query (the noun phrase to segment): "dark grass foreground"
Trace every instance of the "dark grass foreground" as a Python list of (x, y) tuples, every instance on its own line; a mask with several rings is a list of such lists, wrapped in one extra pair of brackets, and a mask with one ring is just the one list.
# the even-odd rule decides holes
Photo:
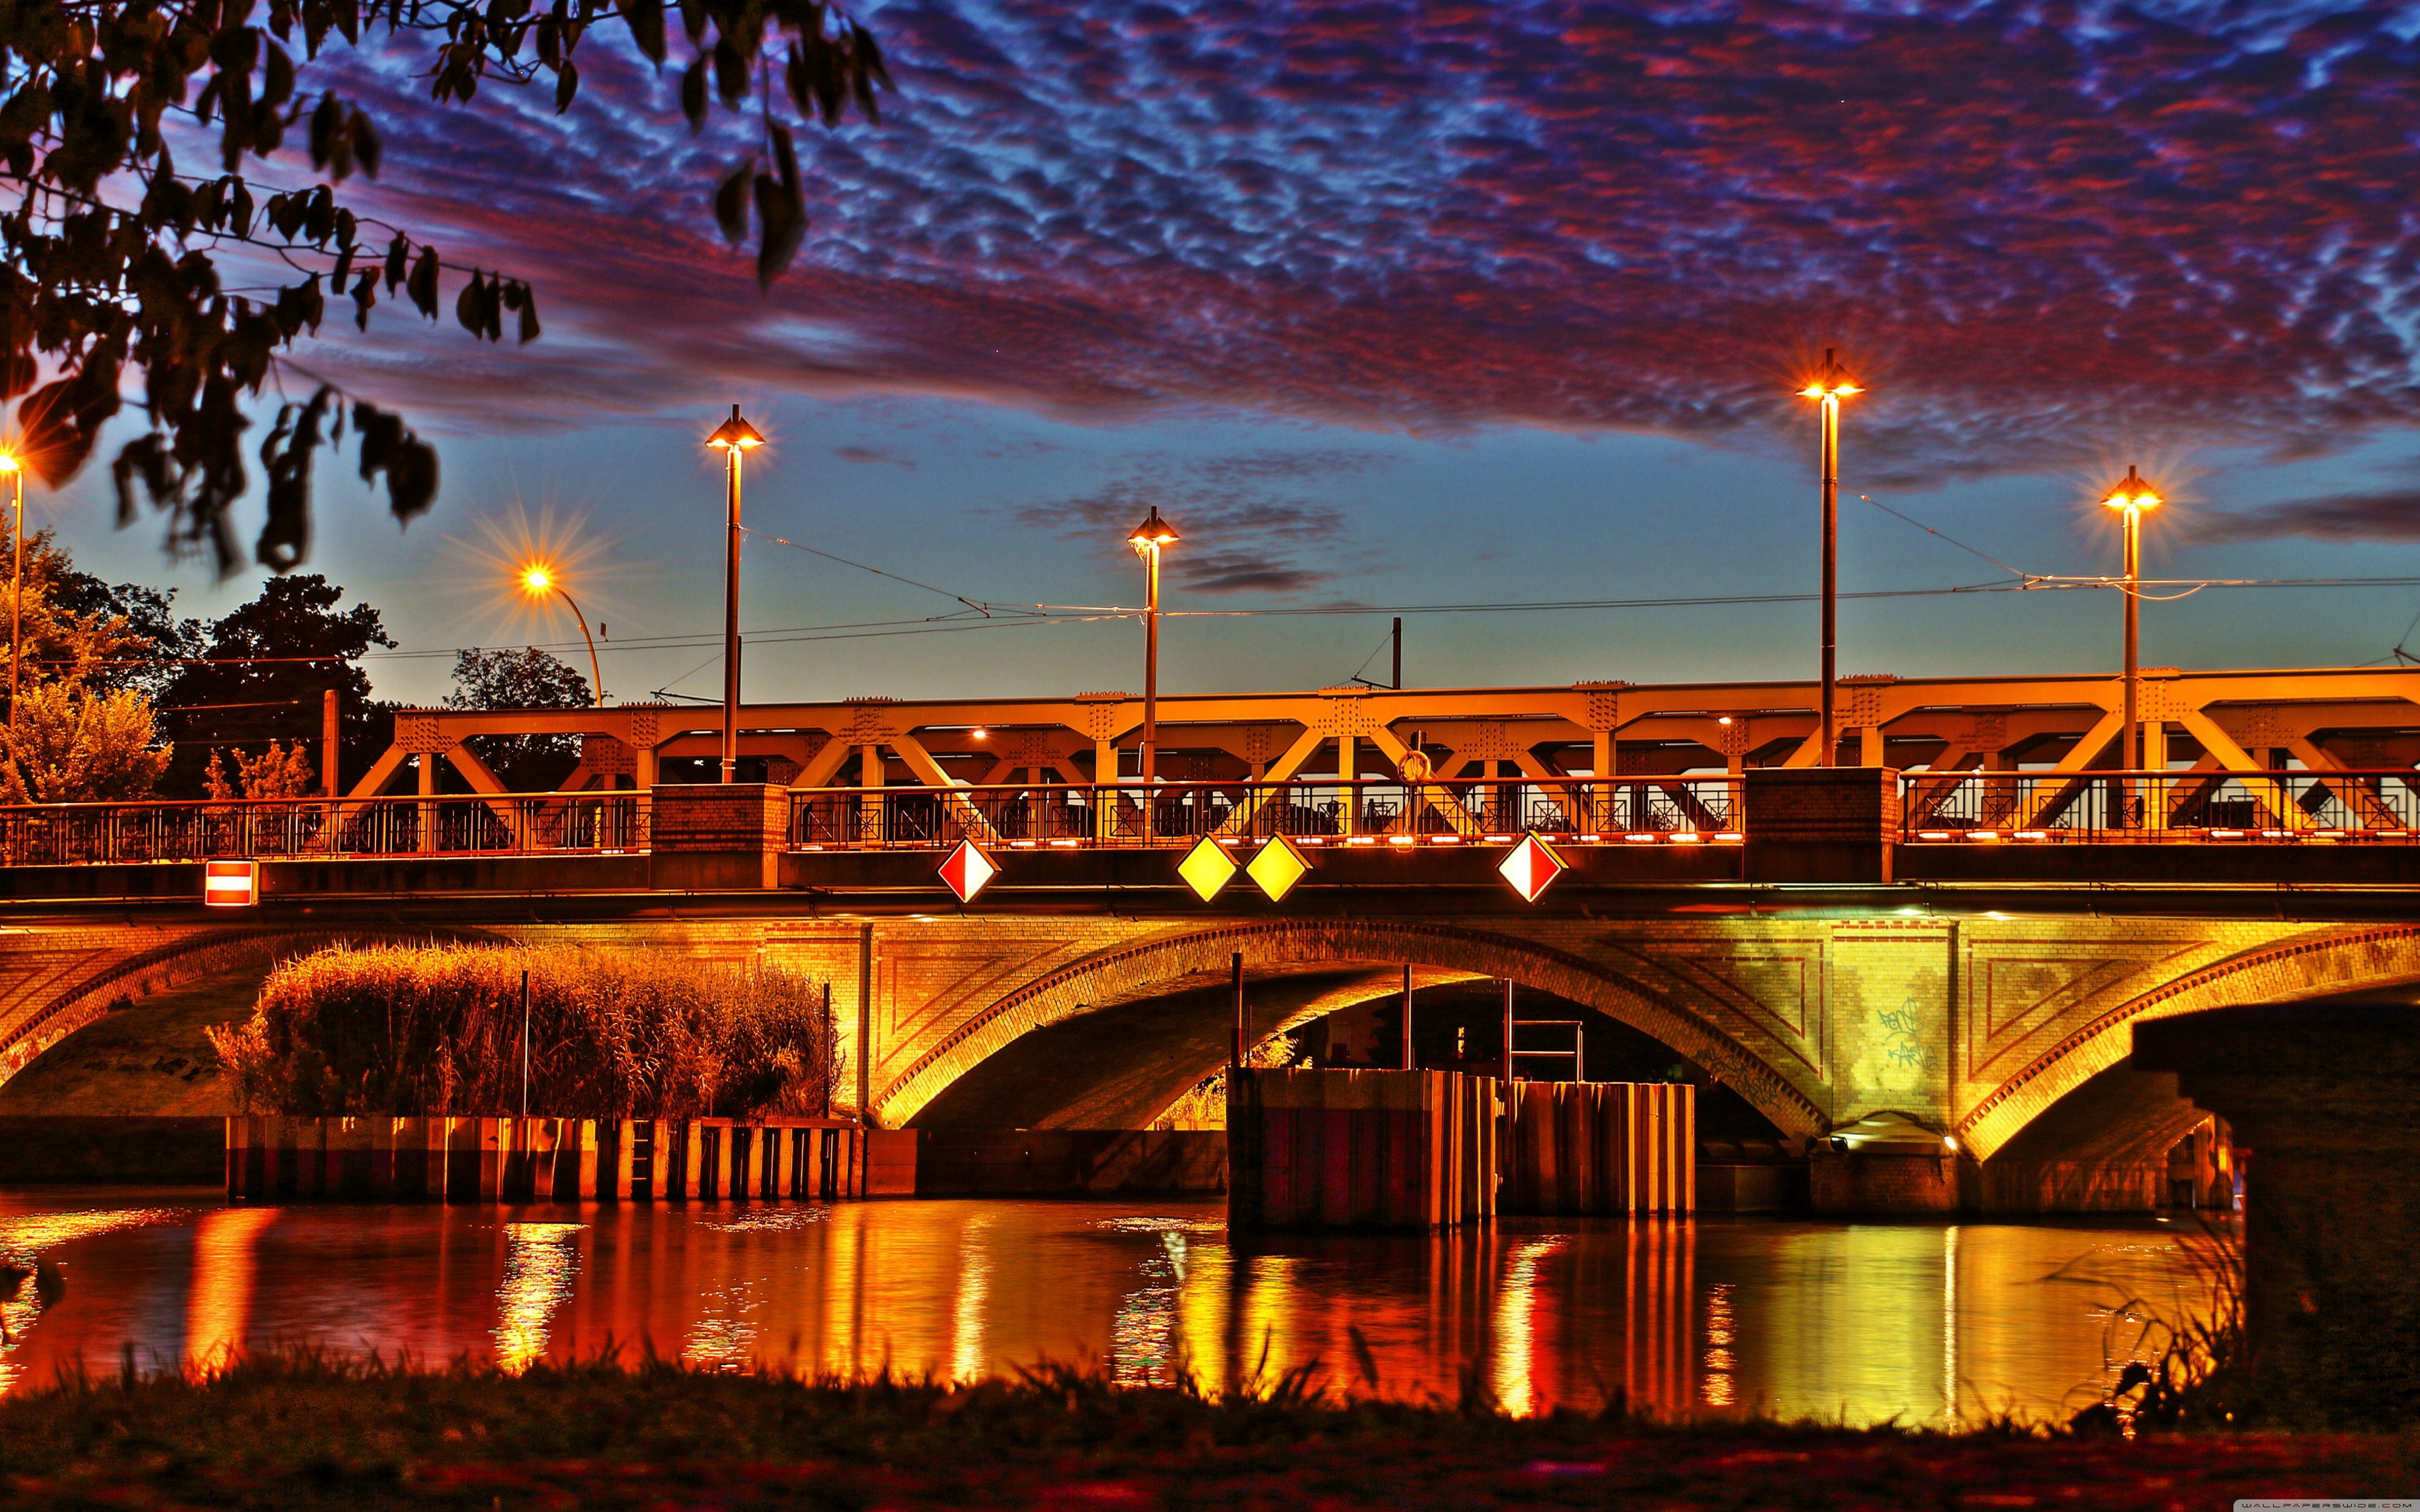
[(1600, 1507), (2225, 1509), (2242, 1497), (2342, 1498), (2409, 1493), (2415, 1482), (2404, 1444), (2388, 1438), (2242, 1434), (2051, 1437), (2008, 1432), (1947, 1435), (1732, 1425), (1687, 1427), (1569, 1414), (1516, 1422), (1482, 1408), (1414, 1407), (1316, 1398), (1297, 1375), (1258, 1400), (1210, 1401), (1183, 1391), (1119, 1389), (1097, 1374), (1056, 1367), (966, 1389), (899, 1381), (809, 1383), (765, 1375), (702, 1373), (666, 1365), (546, 1366), (516, 1378), (475, 1367), (421, 1371), (295, 1355), (240, 1365), (208, 1380), (73, 1381), (0, 1402), (0, 1505), (33, 1508), (570, 1509), (1249, 1508)]

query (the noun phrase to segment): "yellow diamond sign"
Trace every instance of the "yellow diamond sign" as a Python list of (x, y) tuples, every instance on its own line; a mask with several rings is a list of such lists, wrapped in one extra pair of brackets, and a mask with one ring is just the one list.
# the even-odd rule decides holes
[(1187, 853), (1178, 867), (1179, 877), (1204, 902), (1212, 901), (1237, 871), (1236, 863), (1214, 839), (1204, 837)]
[(1281, 901), (1311, 870), (1310, 863), (1288, 839), (1278, 835), (1266, 842), (1245, 870), (1251, 881), (1273, 902)]

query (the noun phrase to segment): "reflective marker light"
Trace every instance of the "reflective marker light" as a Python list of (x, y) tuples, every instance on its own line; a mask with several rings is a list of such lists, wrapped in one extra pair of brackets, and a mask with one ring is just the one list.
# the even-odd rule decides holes
[(1527, 902), (1533, 903), (1568, 865), (1540, 838), (1530, 834), (1510, 850), (1498, 864), (1497, 870), (1511, 887)]
[(1000, 872), (999, 864), (983, 849), (970, 840), (963, 840), (939, 867), (939, 872), (944, 882), (962, 903), (972, 901)]
[(1281, 901), (1311, 869), (1310, 863), (1285, 836), (1276, 836), (1264, 844), (1245, 870), (1248, 876), (1272, 902)]
[(255, 906), (258, 902), (258, 862), (250, 860), (212, 860), (206, 862), (204, 902), (207, 906), (225, 907)]
[(1204, 902), (1214, 900), (1239, 868), (1218, 842), (1205, 837), (1193, 846), (1179, 864), (1178, 875)]

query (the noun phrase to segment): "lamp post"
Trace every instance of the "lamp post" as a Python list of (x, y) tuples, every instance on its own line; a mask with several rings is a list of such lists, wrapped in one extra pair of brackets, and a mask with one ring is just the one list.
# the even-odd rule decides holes
[(14, 532), (12, 577), (11, 649), (8, 726), (12, 735), (17, 728), (22, 656), (23, 561), (24, 504), (23, 488), (23, 468), (19, 458), (10, 454), (0, 454), (0, 471), (8, 474), (12, 484), (13, 526)]
[(596, 707), (604, 707), (603, 688), (595, 642), (581, 609), (554, 573), (542, 563), (533, 563), (522, 571), (520, 581), (522, 589), (532, 596), (541, 598), (551, 594), (560, 597), (572, 609), (586, 643), (592, 669), (592, 686)]
[(733, 404), (731, 416), (706, 440), (708, 446), (723, 451), (726, 459), (727, 502), (723, 719), (721, 757), (721, 780), (725, 783), (736, 782), (737, 761), (737, 726), (740, 691), (740, 655), (738, 619), (741, 541), (742, 455), (765, 443), (763, 436), (740, 417), (738, 405)]
[(1160, 560), (1162, 548), (1179, 540), (1178, 532), (1161, 518), (1154, 505), (1147, 517), (1129, 537), (1129, 543), (1146, 563), (1146, 654), (1144, 693), (1144, 718), (1140, 750), (1140, 780), (1146, 786), (1145, 802), (1147, 813), (1155, 801), (1148, 789), (1156, 779), (1156, 671), (1158, 658)]
[(2142, 760), (2139, 715), (2139, 532), (2142, 511), (2160, 505), (2164, 501), (2139, 474), (2137, 467), (2130, 465), (2128, 476), (2103, 501), (2105, 506), (2120, 511), (2124, 534), (2123, 599), (2123, 726), (2120, 770), (2139, 770)]
[(1822, 524), (1820, 765), (1826, 767), (1837, 765), (1838, 732), (1836, 718), (1837, 655), (1837, 563), (1838, 428), (1841, 398), (1863, 392), (1838, 365), (1833, 349), (1827, 347), (1823, 370), (1797, 393), (1819, 401), (1821, 421)]

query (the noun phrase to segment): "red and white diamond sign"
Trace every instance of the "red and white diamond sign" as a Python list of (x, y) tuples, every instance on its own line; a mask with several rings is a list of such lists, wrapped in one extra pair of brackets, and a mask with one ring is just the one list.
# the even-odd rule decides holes
[(1527, 836), (1507, 853), (1497, 867), (1498, 872), (1525, 902), (1533, 903), (1566, 868), (1567, 863), (1533, 833)]
[(970, 841), (962, 841), (939, 868), (941, 879), (962, 902), (971, 902), (999, 872), (999, 864), (982, 848)]

